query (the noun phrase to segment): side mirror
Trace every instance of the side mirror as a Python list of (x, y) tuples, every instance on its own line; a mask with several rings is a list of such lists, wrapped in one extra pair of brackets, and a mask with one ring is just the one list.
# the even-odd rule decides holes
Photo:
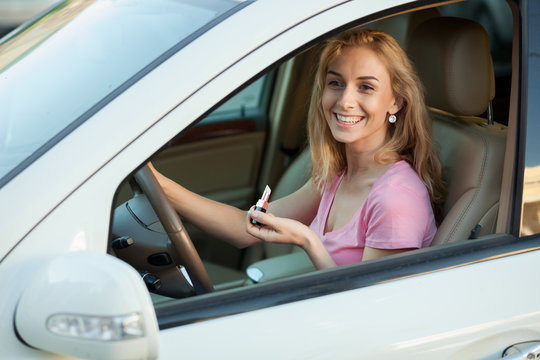
[(20, 338), (30, 346), (53, 353), (91, 359), (125, 359), (144, 358), (155, 359), (158, 355), (158, 324), (150, 296), (139, 274), (127, 264), (109, 255), (86, 251), (67, 253), (52, 259), (43, 265), (21, 294), (15, 313), (15, 328)]

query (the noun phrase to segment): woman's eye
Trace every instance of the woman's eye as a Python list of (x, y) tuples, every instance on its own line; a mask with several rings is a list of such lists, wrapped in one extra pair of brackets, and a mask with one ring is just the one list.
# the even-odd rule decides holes
[(367, 84), (363, 84), (362, 86), (361, 84), (361, 90), (366, 91), (371, 91), (375, 89), (371, 86)]
[(328, 86), (333, 88), (337, 88), (341, 87), (341, 82), (340, 82), (336, 80), (329, 80), (327, 84), (328, 84)]

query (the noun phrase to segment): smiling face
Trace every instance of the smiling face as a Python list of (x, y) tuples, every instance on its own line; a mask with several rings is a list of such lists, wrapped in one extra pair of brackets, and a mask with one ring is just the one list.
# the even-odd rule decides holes
[(366, 152), (375, 150), (385, 143), (388, 123), (387, 118), (388, 114), (394, 114), (399, 110), (392, 90), (390, 76), (385, 66), (374, 51), (366, 47), (353, 46), (343, 48), (342, 53), (329, 63), (322, 95), (322, 107), (324, 115), (333, 136), (337, 141), (346, 144), (356, 151)]

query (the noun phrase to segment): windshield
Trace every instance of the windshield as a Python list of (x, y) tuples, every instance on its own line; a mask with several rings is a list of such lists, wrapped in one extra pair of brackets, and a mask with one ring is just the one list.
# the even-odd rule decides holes
[(0, 187), (67, 134), (133, 83), (190, 41), (193, 36), (209, 27), (242, 1), (221, 0), (72, 0), (60, 2), (41, 17), (25, 25), (12, 35), (0, 41)]

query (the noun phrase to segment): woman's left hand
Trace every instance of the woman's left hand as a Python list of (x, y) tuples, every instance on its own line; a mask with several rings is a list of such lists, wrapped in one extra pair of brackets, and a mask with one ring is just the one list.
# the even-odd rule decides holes
[[(272, 214), (257, 211), (252, 206), (246, 217), (246, 221), (247, 225), (246, 232), (262, 241), (270, 243), (292, 244), (301, 247), (306, 253), (317, 269), (322, 269), (336, 266), (334, 261), (315, 232), (299, 221), (287, 218), (277, 217)], [(262, 225), (252, 225), (251, 219), (255, 220)]]
[[(312, 230), (305, 225), (298, 221), (286, 218), (277, 217), (272, 214), (256, 211), (253, 206), (248, 213), (246, 218), (247, 226), (246, 231), (253, 236), (265, 242), (272, 243), (291, 244), (305, 248), (309, 238), (312, 234)], [(251, 219), (255, 220), (262, 225), (254, 225), (251, 223)]]

